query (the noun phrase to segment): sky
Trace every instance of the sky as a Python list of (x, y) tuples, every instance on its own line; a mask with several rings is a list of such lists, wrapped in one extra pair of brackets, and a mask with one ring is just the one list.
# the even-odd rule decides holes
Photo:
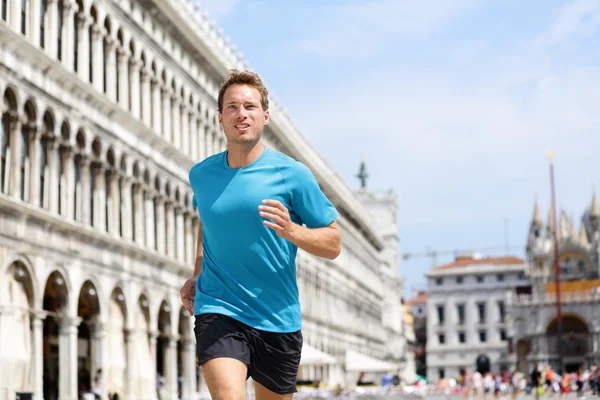
[(308, 140), (353, 190), (360, 186), (356, 175), (362, 158), (369, 173), (367, 188), (374, 191), (394, 190), (398, 198), (398, 223), (401, 252), (415, 255), (400, 262), (400, 272), (405, 279), (405, 294), (427, 285), (424, 275), (433, 263), (432, 257), (418, 255), (429, 249), (446, 253), (435, 260), (438, 264), (453, 261), (453, 251), (477, 251), (485, 256), (512, 255), (523, 257), (527, 234), (536, 198), (545, 221), (550, 207), (549, 149), (554, 153), (557, 205), (575, 219), (578, 229), (583, 212), (589, 207), (595, 188), (600, 188), (600, 0), (421, 0), (198, 0), (200, 7), (205, 9), (247, 59), (251, 69), (258, 72)]

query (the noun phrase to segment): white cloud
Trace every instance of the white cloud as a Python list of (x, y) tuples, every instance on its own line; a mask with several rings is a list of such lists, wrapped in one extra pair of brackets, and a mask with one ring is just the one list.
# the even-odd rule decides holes
[(342, 6), (333, 6), (323, 5), (314, 10), (315, 17), (309, 31), (313, 33), (295, 43), (293, 49), (305, 54), (316, 55), (335, 60), (362, 58), (402, 38), (424, 38), (436, 31), (445, 23), (463, 14), (477, 4), (478, 0), (451, 0), (402, 2), (394, 0), (363, 0), (361, 1), (348, 1)]
[(560, 44), (570, 39), (578, 39), (591, 36), (596, 32), (600, 21), (600, 0), (575, 0), (567, 3), (560, 9), (557, 16), (552, 24), (547, 31), (538, 37), (536, 41), (541, 45), (550, 46)]

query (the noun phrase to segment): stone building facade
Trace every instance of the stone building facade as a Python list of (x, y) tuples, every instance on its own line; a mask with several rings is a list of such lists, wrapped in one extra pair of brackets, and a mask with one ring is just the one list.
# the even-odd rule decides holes
[[(217, 122), (217, 89), (230, 68), (247, 68), (242, 57), (202, 11), (186, 0), (0, 0), (0, 93), (3, 97), (0, 131), (0, 399), (13, 399), (16, 392), (32, 392), (35, 398), (74, 400), (96, 380), (106, 393), (117, 393), (124, 399), (157, 399), (156, 380), (161, 376), (161, 399), (190, 398), (205, 388), (195, 363), (193, 321), (183, 310), (178, 292), (193, 267), (198, 219), (186, 178), (192, 164), (225, 149), (225, 141)], [(347, 370), (348, 351), (375, 361), (388, 357), (389, 332), (382, 322), (382, 306), (388, 297), (380, 272), (386, 244), (365, 207), (308, 144), (274, 97), (271, 102), (272, 119), (264, 134), (266, 145), (290, 155), (310, 167), (327, 195), (339, 209), (343, 246), (342, 254), (334, 261), (321, 260), (299, 251), (297, 272), (304, 319), (305, 348), (331, 356), (326, 363), (303, 364), (299, 378), (342, 383), (353, 382), (356, 372)], [(390, 364), (402, 365), (399, 355)]]
[(508, 352), (507, 315), (506, 299), (515, 288), (527, 284), (525, 260), (514, 257), (482, 257), (476, 254), (459, 255), (454, 262), (432, 268), (427, 274), (428, 285), (427, 292), (427, 338), (426, 351), (427, 377), (434, 381), (444, 378), (459, 378), (461, 368), (471, 372), (477, 370), (495, 373), (510, 367), (505, 361)]
[[(549, 209), (547, 221), (543, 220), (539, 206), (536, 202), (528, 234), (526, 250), (528, 265), (527, 273), (531, 281), (531, 285), (512, 292), (509, 298), (509, 331), (511, 342), (509, 361), (522, 371), (531, 371), (535, 365), (541, 366), (550, 365), (556, 370), (573, 371), (581, 366), (585, 368), (600, 361), (600, 267), (599, 262), (600, 230), (600, 205), (595, 194), (589, 206), (582, 215), (578, 230), (574, 219), (568, 216), (564, 210), (560, 212), (558, 224), (556, 224), (553, 211)], [(558, 334), (554, 234), (556, 229), (558, 246), (559, 283), (563, 333), (561, 338)]]

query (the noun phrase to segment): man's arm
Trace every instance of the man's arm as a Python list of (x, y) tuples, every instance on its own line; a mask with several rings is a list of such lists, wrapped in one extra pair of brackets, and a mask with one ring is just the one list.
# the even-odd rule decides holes
[(318, 228), (310, 228), (294, 223), (290, 218), (288, 209), (280, 202), (276, 200), (264, 200), (263, 203), (259, 208), (259, 213), (261, 217), (266, 218), (263, 222), (269, 228), (274, 229), (279, 236), (290, 241), (297, 246), (313, 255), (333, 260), (341, 253), (341, 240), (339, 230), (335, 221), (326, 227)]
[(184, 306), (187, 310), (190, 315), (194, 315), (194, 304), (196, 289), (196, 281), (202, 270), (203, 253), (202, 240), (202, 222), (199, 223), (198, 232), (197, 251), (196, 258), (194, 268), (193, 276), (186, 281), (183, 286), (180, 290), (180, 294), (182, 302)]
[(203, 238), (202, 229), (203, 225), (200, 220), (198, 227), (197, 240), (197, 247), (195, 263), (193, 276), (198, 277), (202, 271), (203, 253), (203, 245), (202, 247)]
[(318, 228), (308, 228), (304, 226), (296, 224), (292, 232), (291, 236), (288, 240), (300, 248), (313, 255), (333, 260), (341, 253), (341, 246), (340, 233), (335, 221), (326, 227)]

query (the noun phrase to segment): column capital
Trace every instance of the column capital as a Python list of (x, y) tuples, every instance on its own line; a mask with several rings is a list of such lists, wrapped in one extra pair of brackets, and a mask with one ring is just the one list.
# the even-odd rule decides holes
[(47, 315), (46, 311), (33, 309), (30, 312), (30, 314), (33, 320), (38, 320), (42, 321), (42, 320), (46, 319)]
[(117, 55), (119, 56), (119, 60), (121, 60), (126, 59), (130, 57), (130, 53), (129, 50), (124, 48), (119, 45), (117, 48)]
[(9, 123), (14, 124), (21, 122), (20, 119), (19, 113), (16, 111), (9, 111), (8, 114)]

